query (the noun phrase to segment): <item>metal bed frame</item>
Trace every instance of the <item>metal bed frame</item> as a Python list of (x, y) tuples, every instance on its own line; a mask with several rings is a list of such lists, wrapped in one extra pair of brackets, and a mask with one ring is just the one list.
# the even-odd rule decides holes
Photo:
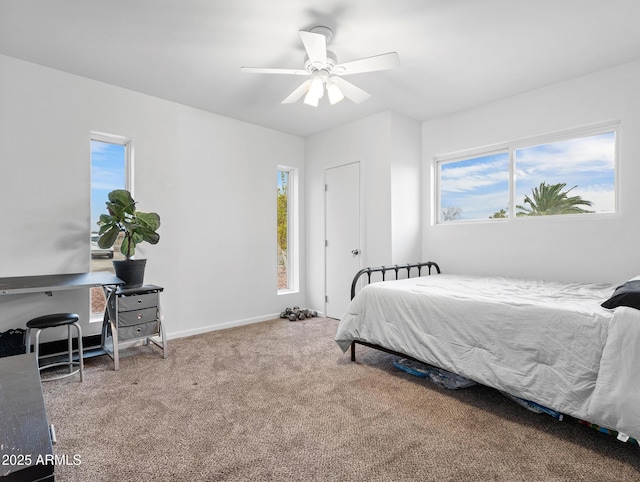
[[(354, 277), (351, 287), (351, 299), (355, 298), (357, 284), (362, 276), (367, 276), (367, 284), (371, 283), (372, 274), (377, 273), (381, 273), (381, 281), (386, 281), (386, 273), (392, 271), (396, 274), (394, 279), (398, 279), (400, 273), (406, 270), (406, 278), (411, 278), (413, 268), (414, 278), (416, 271), (418, 277), (422, 275), (422, 269), (426, 267), (429, 276), (432, 274), (433, 267), (439, 275), (441, 272), (437, 263), (430, 261), (426, 262), (388, 266), (370, 267), (361, 269)], [(356, 358), (355, 353), (355, 347), (356, 343), (385, 352), (390, 354), (420, 362), (422, 361), (408, 355), (388, 349), (382, 346), (362, 341), (357, 341), (353, 340), (351, 344), (351, 361), (355, 362)]]
[[(437, 263), (429, 261), (422, 263), (400, 265), (373, 267), (364, 268), (357, 273), (353, 280), (351, 290), (351, 299), (355, 298), (357, 284), (361, 277), (367, 275), (367, 285), (371, 282), (372, 273), (382, 273), (382, 277), (381, 281), (386, 281), (386, 273), (390, 271), (394, 271), (396, 280), (401, 270), (406, 270), (407, 278), (411, 277), (412, 269), (417, 268), (417, 276), (422, 276), (422, 268), (427, 267), (428, 271), (428, 275), (432, 275), (432, 267), (436, 270), (437, 274), (441, 273), (440, 269)], [(351, 361), (356, 362), (355, 351), (355, 347), (356, 343), (371, 348), (396, 356), (422, 363), (426, 363), (425, 361), (400, 352), (395, 351), (379, 345), (366, 342), (353, 340), (350, 345), (351, 351)], [(567, 421), (571, 421), (595, 428), (600, 431), (613, 436), (624, 442), (629, 440), (640, 445), (640, 441), (617, 432), (613, 430), (603, 429), (587, 421), (581, 420), (566, 414), (562, 414), (562, 420)]]

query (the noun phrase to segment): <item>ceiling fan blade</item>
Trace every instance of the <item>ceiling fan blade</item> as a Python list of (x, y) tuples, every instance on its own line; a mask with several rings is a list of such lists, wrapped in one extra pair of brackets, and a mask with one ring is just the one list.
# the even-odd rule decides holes
[(288, 104), (297, 102), (302, 96), (306, 94), (312, 81), (311, 78), (303, 83), (297, 88), (286, 98), (280, 103), (284, 104)]
[(310, 75), (309, 71), (298, 69), (291, 69), (269, 68), (243, 67), (241, 67), (241, 71), (247, 73), (279, 74), (305, 75)]
[(400, 61), (397, 52), (390, 52), (388, 53), (382, 54), (345, 63), (336, 65), (332, 71), (332, 73), (339, 75), (347, 75), (368, 72), (393, 69), (400, 66)]
[(339, 77), (333, 77), (332, 80), (338, 87), (341, 90), (345, 97), (349, 98), (353, 102), (358, 104), (368, 99), (371, 95), (353, 84)]
[(326, 64), (327, 57), (326, 38), (324, 35), (306, 31), (299, 31), (300, 36), (310, 61), (315, 64), (320, 64), (320, 68)]

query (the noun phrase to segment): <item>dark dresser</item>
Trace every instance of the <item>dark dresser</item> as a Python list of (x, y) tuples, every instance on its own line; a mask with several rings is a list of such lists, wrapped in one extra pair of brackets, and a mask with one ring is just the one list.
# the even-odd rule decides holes
[(31, 353), (0, 358), (0, 482), (27, 481), (54, 481), (53, 453), (50, 430), (45, 409), (40, 377), (35, 358), (35, 354)]

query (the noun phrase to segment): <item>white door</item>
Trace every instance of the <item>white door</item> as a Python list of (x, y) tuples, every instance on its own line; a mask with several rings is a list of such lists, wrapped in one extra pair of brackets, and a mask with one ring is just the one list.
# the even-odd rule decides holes
[(325, 257), (326, 263), (325, 292), (326, 296), (325, 309), (326, 317), (341, 318), (350, 300), (350, 291), (352, 279), (360, 268), (360, 197), (359, 162), (325, 170)]

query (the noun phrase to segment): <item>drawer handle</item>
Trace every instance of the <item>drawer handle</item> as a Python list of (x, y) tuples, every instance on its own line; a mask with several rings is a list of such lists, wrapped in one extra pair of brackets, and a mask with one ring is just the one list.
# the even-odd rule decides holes
[(139, 298), (137, 301), (138, 304), (142, 303), (143, 300)]
[(143, 330), (141, 328), (137, 328), (136, 331), (138, 333), (139, 333)]
[(139, 320), (143, 318), (143, 314), (139, 313), (137, 316), (138, 321)]

